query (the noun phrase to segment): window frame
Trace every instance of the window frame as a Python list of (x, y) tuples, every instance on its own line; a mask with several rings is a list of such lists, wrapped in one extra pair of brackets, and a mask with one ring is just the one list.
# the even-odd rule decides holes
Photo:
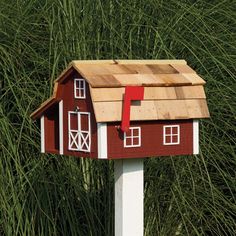
[[(124, 135), (124, 147), (127, 148), (137, 147), (141, 147), (141, 127), (131, 127), (128, 129), (132, 132), (131, 133), (129, 137), (125, 131)], [(137, 129), (138, 131), (138, 135), (136, 136), (133, 135), (133, 130), (134, 130)], [(138, 138), (136, 139), (138, 139), (138, 144), (132, 144), (134, 143), (134, 139)], [(131, 145), (127, 144), (127, 139), (131, 139), (131, 144), (129, 144)]]
[[(81, 99), (86, 99), (86, 84), (84, 79), (82, 78), (74, 78), (74, 98)], [(83, 96), (81, 96), (81, 92), (83, 89)], [(77, 86), (77, 81), (79, 84), (78, 88)], [(77, 96), (77, 91), (80, 94), (78, 95)], [(82, 83), (82, 87), (81, 85)]]
[[(163, 145), (179, 145), (180, 143), (180, 125), (164, 125), (163, 128)], [(173, 136), (177, 136), (177, 141), (175, 142), (173, 142)], [(173, 135), (173, 128), (177, 128), (177, 133), (174, 133)], [(168, 134), (166, 133), (166, 129), (167, 129), (170, 128), (170, 134)], [(170, 137), (170, 142), (166, 142), (166, 137)]]

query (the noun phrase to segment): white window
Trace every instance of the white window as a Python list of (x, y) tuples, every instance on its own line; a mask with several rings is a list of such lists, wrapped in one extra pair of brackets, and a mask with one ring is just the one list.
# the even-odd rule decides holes
[(81, 78), (78, 78), (74, 79), (74, 97), (77, 98), (86, 98), (86, 87), (85, 80)]
[(124, 147), (140, 147), (141, 145), (141, 128), (139, 127), (130, 127), (128, 132), (125, 132), (124, 135)]
[(168, 126), (163, 126), (163, 144), (166, 145), (176, 145), (180, 144), (180, 126), (178, 125), (166, 125)]
[(90, 117), (90, 113), (84, 112), (76, 112), (70, 111), (68, 114), (68, 133), (69, 137), (68, 148), (69, 150), (78, 151), (90, 152), (91, 146), (91, 130)]

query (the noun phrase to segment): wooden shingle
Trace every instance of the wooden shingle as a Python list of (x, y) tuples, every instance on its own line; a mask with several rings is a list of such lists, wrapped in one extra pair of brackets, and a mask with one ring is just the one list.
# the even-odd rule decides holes
[(58, 78), (55, 85), (53, 96), (38, 108), (31, 116), (36, 119), (49, 107), (60, 100), (60, 93), (58, 88), (63, 84), (66, 79), (70, 79), (74, 71), (78, 72), (79, 76), (83, 78), (88, 82), (94, 110), (97, 122), (104, 122), (121, 121), (123, 99), (126, 86), (144, 86), (144, 99), (141, 103), (131, 107), (131, 120), (141, 120), (186, 119), (205, 118), (209, 117), (209, 113), (206, 101), (206, 98), (203, 86), (205, 82), (192, 68), (188, 66), (185, 60), (93, 60), (91, 61), (72, 61), (68, 67)]
[[(165, 100), (196, 99), (204, 99), (206, 98), (204, 90), (202, 86), (180, 86), (178, 87), (145, 87), (144, 100)], [(118, 101), (122, 101), (125, 91), (125, 87), (120, 87), (122, 88), (90, 88), (93, 103), (94, 102)]]
[[(209, 117), (209, 113), (205, 99), (190, 99), (186, 100), (157, 100), (153, 101), (151, 100), (147, 100), (141, 101), (140, 105), (131, 106), (131, 111), (130, 120), (164, 120), (187, 119), (204, 118)], [(108, 102), (93, 102), (95, 113), (96, 118), (97, 122), (104, 122), (121, 121), (122, 115), (122, 101), (110, 101)]]

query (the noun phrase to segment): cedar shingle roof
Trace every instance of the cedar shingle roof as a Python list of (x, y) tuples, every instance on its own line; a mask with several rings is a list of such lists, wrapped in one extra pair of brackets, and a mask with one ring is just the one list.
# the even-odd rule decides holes
[[(205, 93), (203, 87), (205, 81), (191, 68), (187, 64), (185, 60), (106, 60), (104, 61), (72, 61), (69, 66), (59, 77), (55, 82), (55, 88), (67, 78), (67, 73), (73, 69), (77, 71), (89, 84), (92, 101), (97, 122), (102, 122), (121, 121), (123, 95), (126, 86), (145, 86), (144, 99), (141, 104), (132, 106), (131, 111), (131, 120), (187, 119), (196, 118), (205, 118), (209, 117), (209, 113), (206, 101)], [(40, 107), (30, 116), (35, 119), (41, 115), (43, 110), (47, 109), (52, 104), (60, 100), (55, 89), (54, 95)]]

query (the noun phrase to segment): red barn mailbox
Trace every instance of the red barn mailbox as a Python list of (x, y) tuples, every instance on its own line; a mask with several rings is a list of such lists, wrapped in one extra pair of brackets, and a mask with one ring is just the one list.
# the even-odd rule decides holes
[(210, 117), (203, 86), (206, 82), (190, 68), (184, 60), (113, 60), (95, 61), (72, 61), (69, 66), (59, 77), (55, 82), (53, 95), (38, 108), (30, 117), (41, 120), (41, 152), (52, 153), (102, 159), (121, 159), (115, 161), (115, 236), (143, 236), (143, 158), (153, 156), (186, 155), (199, 153), (199, 130), (198, 119)]
[[(205, 83), (203, 79), (198, 76), (195, 71), (188, 66), (184, 60), (113, 60), (95, 61), (73, 61), (55, 82), (53, 96), (46, 101), (30, 116), (34, 119), (41, 118), (41, 148), (42, 152), (54, 153), (102, 159), (135, 158), (176, 155), (198, 154), (198, 119), (210, 117), (203, 87)], [(128, 127), (125, 131), (122, 126), (128, 122)], [(131, 92), (130, 96), (124, 91)], [(132, 86), (137, 90), (132, 90)]]

